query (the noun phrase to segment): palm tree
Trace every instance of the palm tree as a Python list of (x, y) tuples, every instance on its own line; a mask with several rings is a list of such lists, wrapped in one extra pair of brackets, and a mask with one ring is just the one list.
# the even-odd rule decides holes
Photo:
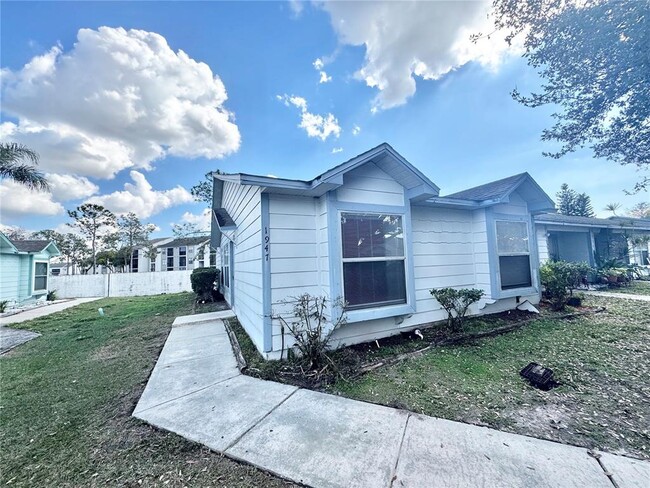
[(34, 190), (49, 191), (49, 184), (44, 174), (38, 171), (34, 166), (38, 164), (39, 160), (38, 154), (34, 151), (21, 144), (13, 143), (0, 143), (0, 177), (5, 178), (9, 178)]
[(604, 210), (610, 212), (615, 216), (616, 216), (616, 211), (622, 206), (621, 204), (617, 202), (612, 202), (614, 203), (608, 203), (604, 208)]

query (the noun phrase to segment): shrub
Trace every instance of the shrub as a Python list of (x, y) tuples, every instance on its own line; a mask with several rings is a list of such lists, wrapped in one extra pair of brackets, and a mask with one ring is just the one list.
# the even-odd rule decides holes
[(9, 302), (8, 300), (4, 300), (0, 301), (0, 313), (4, 313), (6, 310), (8, 306)]
[(214, 301), (214, 295), (215, 285), (219, 280), (219, 270), (216, 268), (205, 267), (194, 269), (190, 277), (192, 289), (196, 294), (198, 300)]
[(574, 263), (563, 261), (548, 261), (540, 267), (540, 275), (541, 283), (545, 288), (545, 293), (551, 304), (553, 310), (563, 310), (569, 299), (573, 294), (573, 290), (585, 281), (588, 274), (593, 271), (591, 267), (585, 263)]
[(484, 296), (484, 291), (479, 289), (465, 289), (443, 288), (429, 290), (431, 294), (448, 313), (447, 324), (452, 331), (458, 331), (462, 330), (464, 319), (470, 305), (480, 300)]
[(331, 337), (336, 329), (346, 323), (346, 319), (343, 304), (339, 299), (334, 304), (340, 307), (341, 313), (336, 320), (329, 321), (326, 315), (327, 305), (327, 298), (322, 296), (314, 296), (307, 293), (294, 297), (284, 303), (292, 303), (292, 317), (288, 320), (280, 315), (273, 314), (272, 318), (280, 320), (283, 335), (285, 327), (295, 341), (293, 347), (297, 349), (302, 361), (306, 363), (308, 369), (314, 369), (322, 367), (326, 362), (331, 363), (325, 352), (329, 350)]
[(54, 301), (57, 299), (57, 295), (56, 290), (49, 290), (46, 297), (46, 301)]

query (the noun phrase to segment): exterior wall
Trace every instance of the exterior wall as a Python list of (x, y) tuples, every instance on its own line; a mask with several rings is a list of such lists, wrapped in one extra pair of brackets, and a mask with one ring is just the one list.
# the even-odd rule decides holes
[(548, 231), (546, 225), (537, 224), (535, 225), (536, 235), (536, 241), (540, 263), (543, 264), (550, 259), (547, 236)]
[(221, 241), (222, 245), (229, 240), (234, 243), (233, 263), (231, 271), (235, 278), (232, 282), (232, 297), (226, 296), (227, 301), (259, 350), (263, 350), (264, 334), (263, 326), (262, 281), (262, 245), (261, 218), (261, 189), (257, 187), (224, 182), (222, 204), (234, 221), (237, 227), (234, 231), (223, 232)]
[(7, 300), (11, 302), (15, 301), (19, 301), (19, 291), (21, 280), (21, 256), (14, 254), (8, 254), (2, 253), (0, 256), (0, 300)]
[(356, 203), (399, 206), (404, 205), (404, 188), (390, 176), (379, 168), (373, 163), (368, 163), (344, 175), (344, 185), (337, 190), (337, 201)]
[(191, 291), (191, 284), (190, 280), (191, 270), (184, 271), (172, 271), (165, 273), (114, 273), (98, 275), (81, 275), (49, 276), (49, 290), (56, 290), (58, 298), (110, 297), (142, 296), (186, 292)]
[[(4, 253), (0, 254), (0, 300), (7, 300), (13, 304), (19, 304), (28, 301), (42, 299), (47, 295), (47, 291), (52, 289), (50, 281), (52, 277), (49, 273), (49, 265), (50, 255), (47, 251), (43, 253), (18, 254), (10, 253)], [(36, 261), (48, 263), (47, 284), (47, 289), (43, 291), (39, 290), (37, 291), (33, 290), (34, 282), (34, 266)]]

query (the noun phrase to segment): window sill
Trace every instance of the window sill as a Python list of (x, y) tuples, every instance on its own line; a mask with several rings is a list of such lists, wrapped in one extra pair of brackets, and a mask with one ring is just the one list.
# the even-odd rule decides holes
[(540, 294), (538, 288), (532, 287), (518, 288), (514, 289), (502, 290), (497, 291), (496, 296), (492, 296), (493, 299), (499, 299), (510, 298), (518, 296), (527, 296)]
[(347, 319), (347, 323), (352, 323), (372, 320), (384, 318), (411, 314), (415, 313), (415, 307), (407, 303), (408, 304), (403, 304), (374, 308), (346, 311), (345, 315)]

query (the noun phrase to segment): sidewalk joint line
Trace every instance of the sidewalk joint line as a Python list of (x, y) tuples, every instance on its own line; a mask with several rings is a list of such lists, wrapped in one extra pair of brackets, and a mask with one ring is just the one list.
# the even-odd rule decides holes
[(388, 488), (392, 488), (397, 475), (397, 470), (400, 458), (407, 429), (409, 421), (412, 416), (412, 412), (408, 412), (406, 421), (404, 427), (400, 442), (394, 467), (390, 474), (389, 485), (388, 483)]
[(236, 445), (240, 440), (254, 428), (261, 423), (278, 408), (284, 403), (300, 389), (296, 387), (296, 389), (274, 407), (258, 421), (250, 427), (232, 442), (222, 451), (224, 454), (230, 449)]
[(141, 413), (166, 404), (177, 400), (194, 394), (202, 391), (219, 384), (232, 379), (242, 374), (238, 372), (234, 375), (229, 377), (198, 389), (184, 394), (169, 400), (164, 401), (160, 403), (143, 409), (138, 411), (137, 406), (132, 415), (140, 414)]
[(613, 473), (607, 470), (605, 466), (601, 460), (602, 456), (600, 453), (591, 450), (587, 450), (587, 454), (595, 460), (599, 465), (602, 469), (605, 475), (613, 485), (616, 488), (620, 488), (620, 485), (615, 481)]

